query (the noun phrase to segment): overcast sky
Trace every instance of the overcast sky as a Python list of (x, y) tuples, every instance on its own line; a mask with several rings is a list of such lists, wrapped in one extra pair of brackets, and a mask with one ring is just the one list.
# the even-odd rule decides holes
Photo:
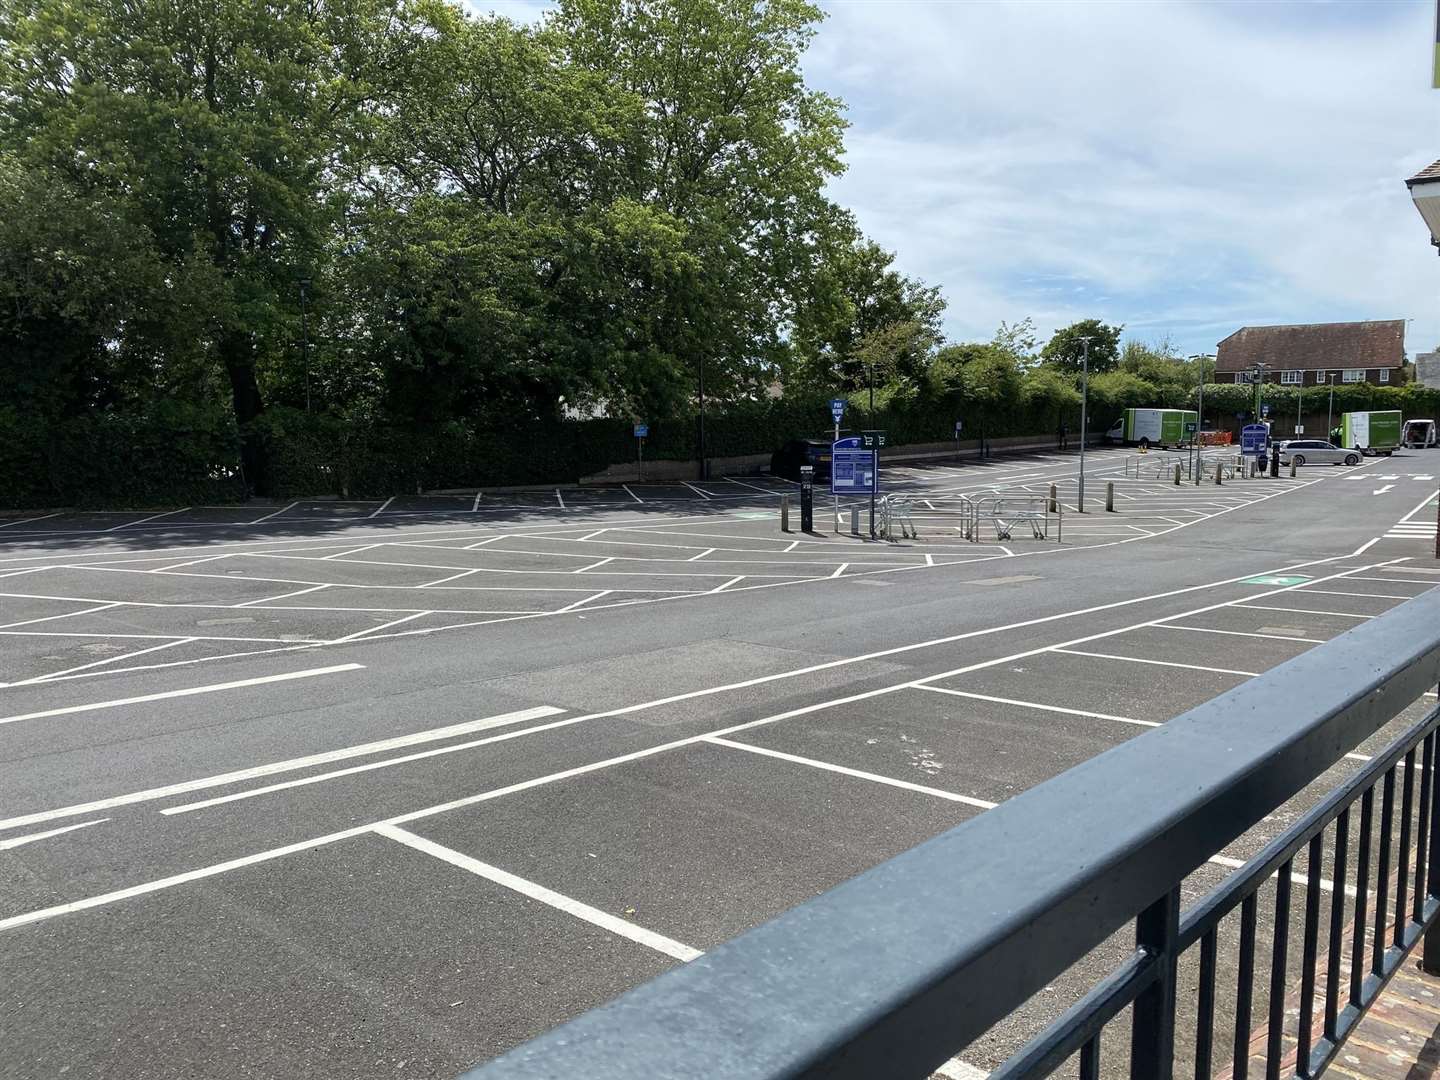
[[(1150, 341), (1167, 336), (1186, 353), (1205, 351), (1241, 325), (1407, 317), (1409, 354), (1440, 345), (1440, 264), (1402, 180), (1440, 156), (1440, 91), (1429, 90), (1434, 8), (1425, 0), (1314, 3), (1258, 2), (967, 2), (959, 0), (831, 0), (805, 65), (809, 84), (840, 96), (849, 107), (848, 172), (831, 185), (834, 199), (853, 210), (864, 230), (897, 254), (900, 269), (941, 286), (949, 304), (946, 331), (955, 340), (988, 339), (1000, 321), (1032, 317), (1043, 336), (1058, 326), (1090, 315), (1126, 325), (1128, 336)], [(468, 0), (472, 9), (531, 19), (548, 5), (541, 0)]]

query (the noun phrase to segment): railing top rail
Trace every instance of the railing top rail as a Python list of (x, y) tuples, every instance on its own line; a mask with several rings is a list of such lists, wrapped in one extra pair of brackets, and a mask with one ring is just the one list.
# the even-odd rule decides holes
[(923, 1076), (996, 1023), (1221, 849), (1440, 681), (1440, 589), (1374, 619), (895, 858), (473, 1072), (473, 1080), (582, 1076), (592, 1080), (650, 1077), (750, 1080)]

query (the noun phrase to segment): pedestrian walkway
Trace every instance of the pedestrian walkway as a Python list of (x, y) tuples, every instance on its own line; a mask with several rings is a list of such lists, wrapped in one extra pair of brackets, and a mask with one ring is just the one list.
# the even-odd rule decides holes
[(1423, 1080), (1440, 1074), (1440, 977), (1428, 975), (1420, 969), (1418, 946), (1352, 1034), (1326, 1073), (1328, 1077), (1352, 1080)]

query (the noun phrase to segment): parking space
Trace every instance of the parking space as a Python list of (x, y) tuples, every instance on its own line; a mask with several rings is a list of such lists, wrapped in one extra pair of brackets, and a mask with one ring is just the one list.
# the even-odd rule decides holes
[[(1195, 489), (1127, 476), (1117, 451), (1092, 456), (1082, 517), (1073, 456), (896, 469), (893, 484), (916, 497), (920, 538), (881, 543), (835, 530), (822, 501), (815, 534), (780, 533), (775, 503), (794, 486), (766, 479), (515, 494), (509, 518), (474, 495), (248, 508), (264, 527), (330, 515), (321, 534), (234, 538), (220, 530), (202, 547), (127, 542), (0, 557), (0, 636), (4, 641), (0, 782), (23, 765), (0, 808), (0, 962), (24, 975), (0, 991), (0, 1011), (26, 1008), (20, 1076), (136, 1072), (135, 1050), (115, 1034), (144, 1028), (152, 1075), (181, 1077), (238, 1044), (250, 1075), (452, 1075), (713, 946), (1440, 584), (1440, 567), (1411, 541), (1386, 535), (1402, 504), (1320, 552), (1270, 553), (1298, 522), (1316, 524), (1361, 488), (1307, 476)], [(1010, 489), (1048, 497), (1051, 484), (1066, 512), (1064, 537), (965, 540), (943, 512), (959, 494)], [(947, 1069), (945, 1076), (980, 1076), (1077, 997), (1126, 950), (1121, 934)], [(1318, 784), (1231, 845), (1185, 884), (1197, 900), (1321, 796)], [(1381, 731), (1324, 778), (1332, 786), (1384, 743)], [(346, 696), (316, 673), (352, 669), (366, 689)], [(1239, 527), (1263, 528), (1254, 549), (1222, 550)]]
[[(887, 575), (983, 559), (1041, 556), (1152, 539), (1302, 489), (1315, 481), (1254, 482), (1220, 500), (1206, 490), (1178, 489), (1125, 477), (1119, 452), (1096, 452), (1089, 489), (1092, 511), (1081, 516), (1075, 459), (1060, 457), (961, 469), (942, 464), (896, 469), (892, 486), (914, 497), (917, 538), (885, 543), (852, 534), (845, 506), (837, 522), (823, 499), (816, 512), (821, 532), (782, 533), (773, 499), (792, 488), (769, 478), (607, 488), (564, 503), (564, 492), (505, 493), (506, 499), (523, 495), (559, 519), (502, 529), (489, 522), (417, 530), (413, 523), (394, 536), (396, 515), (474, 515), (486, 502), (471, 495), (282, 505), (250, 519), (264, 527), (324, 519), (347, 536), (252, 543), (184, 559), (176, 548), (140, 551), (0, 565), (0, 634), (64, 633), (151, 641), (79, 673), (84, 678), (130, 668), (129, 658), (158, 645), (188, 646), (198, 638), (315, 645), (426, 632), (493, 619), (540, 617), (841, 578)], [(953, 511), (959, 495), (1001, 491), (1048, 497), (1052, 489), (1069, 516), (1038, 539), (1023, 527), (1003, 538), (994, 529), (967, 540)], [(72, 655), (48, 672), (30, 666), (0, 673), (0, 679), (71, 676)], [(202, 507), (174, 513), (172, 528), (233, 511)], [(647, 499), (692, 504), (698, 517), (680, 506), (651, 520)], [(1104, 499), (1103, 483), (1115, 484), (1115, 513), (1095, 512), (1093, 500)], [(181, 663), (179, 652), (145, 660), (142, 666)], [(623, 513), (604, 509), (612, 495), (627, 493)], [(567, 526), (567, 516), (589, 512), (592, 522)], [(1375, 603), (1358, 598), (1356, 614), (1369, 614)], [(100, 518), (60, 519), (87, 528)]]

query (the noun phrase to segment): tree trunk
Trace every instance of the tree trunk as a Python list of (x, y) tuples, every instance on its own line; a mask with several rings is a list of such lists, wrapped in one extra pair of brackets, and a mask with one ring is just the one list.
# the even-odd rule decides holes
[(249, 491), (264, 496), (273, 495), (273, 479), (264, 442), (250, 424), (264, 411), (255, 371), (249, 338), (243, 333), (231, 331), (225, 334), (220, 343), (221, 356), (231, 385), (233, 410), (241, 436), (241, 460), (245, 483)]

